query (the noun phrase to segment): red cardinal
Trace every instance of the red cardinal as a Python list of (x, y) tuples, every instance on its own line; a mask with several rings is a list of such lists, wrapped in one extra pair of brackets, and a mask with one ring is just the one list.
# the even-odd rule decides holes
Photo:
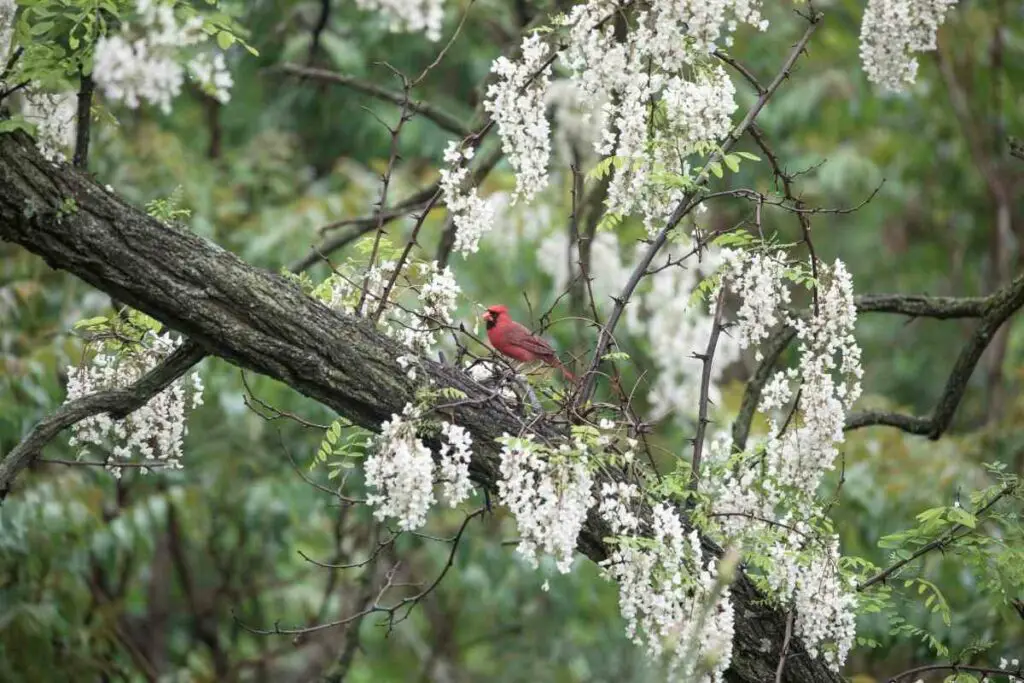
[(539, 360), (550, 366), (560, 369), (569, 381), (575, 381), (575, 377), (569, 372), (558, 358), (553, 348), (543, 339), (532, 334), (526, 327), (510, 318), (506, 305), (496, 305), (489, 307), (482, 317), (486, 323), (488, 339), (494, 348), (503, 354), (517, 361), (524, 362)]

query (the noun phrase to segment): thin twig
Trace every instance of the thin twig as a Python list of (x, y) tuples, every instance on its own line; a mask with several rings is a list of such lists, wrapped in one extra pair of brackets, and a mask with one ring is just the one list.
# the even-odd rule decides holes
[[(858, 592), (862, 591), (880, 582), (884, 582), (892, 575), (906, 565), (924, 555), (934, 550), (943, 548), (949, 545), (960, 531), (968, 529), (965, 525), (957, 523), (938, 538), (920, 548), (907, 558), (899, 561), (859, 584), (856, 588)], [(1014, 492), (1018, 483), (1013, 483), (1006, 486), (987, 503), (974, 514), (978, 519), (1004, 497)]]
[[(703, 363), (701, 379), (696, 434), (693, 440), (693, 454), (688, 488), (695, 495), (698, 489), (703, 448), (706, 428), (709, 421), (707, 416), (708, 412), (709, 398), (713, 361), (719, 335), (722, 328), (721, 318), (723, 314), (725, 289), (724, 284), (720, 289), (715, 305), (715, 309), (712, 327), (705, 352), (693, 355)], [(695, 501), (691, 497), (691, 504)]]
[(574, 408), (578, 409), (592, 398), (595, 382), (595, 372), (610, 343), (612, 335), (625, 308), (655, 256), (667, 242), (669, 234), (690, 211), (696, 195), (709, 181), (711, 167), (729, 151), (749, 128), (784, 80), (788, 78), (794, 65), (821, 21), (822, 15), (814, 11), (807, 17), (808, 26), (803, 35), (792, 49), (779, 72), (718, 151), (711, 155), (703, 169), (694, 182), (695, 188), (684, 196), (665, 225), (651, 243), (615, 302), (612, 312), (600, 335), (593, 359), (582, 379), (580, 391), (577, 395)]
[[(405, 94), (378, 85), (372, 82), (338, 73), (325, 69), (290, 63), (275, 66), (275, 70), (289, 74), (341, 85), (370, 96), (401, 106), (405, 100)], [(433, 122), (441, 128), (461, 137), (469, 135), (472, 131), (464, 124), (460, 118), (428, 102), (409, 99), (407, 108)]]

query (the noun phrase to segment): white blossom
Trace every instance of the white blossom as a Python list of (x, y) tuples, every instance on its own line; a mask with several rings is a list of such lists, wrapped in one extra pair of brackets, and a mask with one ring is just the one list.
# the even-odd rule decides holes
[(545, 111), (546, 92), (550, 82), (551, 65), (542, 66), (548, 58), (549, 51), (539, 33), (524, 38), (522, 45), (522, 60), (514, 62), (503, 56), (493, 61), (492, 70), (500, 79), (489, 87), (484, 105), (497, 125), (505, 155), (516, 174), (516, 189), (512, 197), (513, 204), (521, 196), (529, 202), (548, 184), (547, 169), (550, 156), (550, 130)]
[(227, 103), (232, 81), (222, 54), (218, 52), (212, 56), (201, 52), (188, 57), (195, 47), (211, 39), (203, 29), (203, 19), (197, 14), (182, 20), (175, 12), (174, 6), (161, 0), (137, 0), (138, 22), (124, 22), (120, 33), (101, 37), (95, 45), (93, 79), (106, 98), (122, 102), (130, 108), (137, 108), (143, 101), (156, 106), (169, 114), (172, 100), (180, 94), (187, 74), (219, 101)]
[(450, 267), (445, 267), (443, 271), (438, 268), (437, 261), (424, 265), (424, 269), (431, 273), (430, 280), (420, 289), (420, 298), (423, 314), (441, 323), (450, 324), (453, 320), (453, 312), (456, 307), (461, 290), (455, 279)]
[(411, 404), (407, 404), (401, 416), (392, 414), (392, 419), (381, 424), (381, 433), (367, 443), (372, 451), (365, 464), (366, 482), (371, 491), (366, 500), (374, 509), (374, 517), (382, 521), (390, 517), (396, 519), (400, 529), (409, 530), (420, 528), (426, 523), (426, 515), (434, 502), (433, 483), (433, 462), (430, 449), (416, 436), (416, 421), (419, 416)]
[(77, 100), (75, 92), (51, 93), (30, 89), (25, 94), (21, 113), (27, 121), (36, 125), (35, 142), (42, 155), (53, 162), (65, 159), (66, 151), (74, 146), (76, 128)]
[(220, 52), (210, 53), (202, 52), (188, 62), (188, 71), (192, 78), (209, 94), (222, 104), (226, 104), (230, 99), (230, 92), (233, 85), (233, 79), (228, 69), (224, 54)]
[(721, 682), (731, 662), (734, 630), (734, 615), (728, 589), (721, 590), (715, 601), (711, 601), (718, 577), (713, 559), (706, 564), (697, 531), (686, 533), (678, 514), (668, 505), (661, 503), (654, 505), (649, 539), (641, 544), (632, 534), (636, 520), (629, 511), (630, 502), (637, 496), (634, 490), (621, 486), (604, 486), (599, 512), (619, 537), (613, 553), (601, 563), (604, 574), (618, 584), (620, 611), (626, 623), (627, 635), (655, 658), (668, 653), (672, 680), (691, 681), (697, 661), (712, 662), (710, 673), (699, 680)]
[(465, 256), (478, 251), (480, 238), (492, 229), (494, 222), (494, 207), (486, 200), (480, 197), (476, 188), (463, 189), (470, 172), (466, 164), (472, 157), (472, 148), (459, 149), (459, 144), (453, 141), (449, 143), (444, 156), (447, 167), (440, 171), (440, 189), (456, 229), (456, 234), (453, 250)]
[(510, 509), (515, 518), (520, 537), (517, 551), (535, 568), (538, 563), (538, 553), (542, 552), (553, 556), (560, 572), (567, 573), (570, 569), (578, 536), (589, 509), (595, 502), (591, 492), (593, 478), (582, 458), (556, 457), (545, 457), (533, 441), (532, 435), (525, 438), (514, 438), (504, 435), (501, 456), (499, 488), (499, 500)]
[(466, 429), (458, 425), (444, 421), (442, 425), (442, 434), (445, 438), (445, 442), (441, 444), (439, 463), (439, 475), (442, 485), (442, 495), (451, 507), (455, 507), (469, 496), (472, 486), (470, 481), (469, 466), (471, 458), (472, 438)]
[(916, 80), (918, 62), (915, 53), (935, 50), (937, 31), (944, 21), (948, 10), (956, 4), (956, 0), (869, 0), (863, 16), (860, 38), (860, 54), (864, 69), (870, 81), (889, 90), (901, 90)]
[(362, 9), (378, 13), (387, 23), (389, 31), (397, 33), (424, 33), (429, 40), (436, 41), (440, 39), (444, 12), (444, 0), (356, 0), (356, 4)]
[[(120, 478), (121, 465), (135, 460), (180, 469), (181, 465), (183, 440), (188, 431), (185, 418), (186, 407), (195, 408), (202, 404), (203, 385), (197, 370), (190, 379), (180, 378), (139, 408), (123, 418), (114, 420), (107, 412), (86, 418), (73, 425), (69, 445), (79, 449), (79, 458), (88, 455), (90, 446), (111, 446), (107, 469)], [(67, 402), (101, 391), (129, 387), (171, 354), (182, 342), (166, 333), (147, 332), (138, 345), (120, 353), (102, 350), (94, 356), (88, 364), (68, 367)]]
[(725, 254), (728, 265), (727, 281), (729, 289), (737, 294), (741, 302), (737, 315), (737, 325), (730, 331), (741, 348), (745, 349), (763, 342), (785, 314), (783, 307), (790, 302), (790, 294), (784, 275), (786, 265), (783, 252), (763, 253), (736, 251)]
[[(837, 260), (831, 267), (819, 263), (818, 307), (807, 318), (790, 316), (780, 309), (788, 298), (769, 291), (777, 286), (767, 282), (755, 287), (751, 279), (739, 288), (753, 300), (751, 315), (773, 323), (782, 317), (797, 330), (799, 366), (776, 372), (762, 395), (761, 411), (772, 411), (789, 402), (795, 385), (800, 388), (797, 406), (801, 418), (784, 429), (770, 419), (770, 432), (749, 461), (730, 462), (723, 454), (732, 450), (727, 438), (707, 464), (721, 475), (706, 478), (716, 532), (770, 558), (763, 570), (774, 599), (797, 608), (795, 631), (813, 656), (820, 656), (837, 671), (845, 660), (855, 636), (855, 595), (838, 569), (838, 540), (833, 537), (823, 537), (810, 522), (824, 515), (816, 495), (824, 473), (833, 468), (842, 441), (845, 416), (861, 393), (860, 349), (852, 335), (856, 319), (852, 281), (843, 263)], [(764, 330), (749, 318), (746, 338), (755, 342), (764, 336)], [(766, 264), (762, 261), (755, 270), (762, 272)], [(748, 259), (740, 271), (755, 263)]]

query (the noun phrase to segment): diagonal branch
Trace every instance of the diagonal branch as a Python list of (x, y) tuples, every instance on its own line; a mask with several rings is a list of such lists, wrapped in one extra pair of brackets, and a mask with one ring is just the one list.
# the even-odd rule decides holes
[[(952, 544), (957, 538), (957, 534), (970, 528), (962, 524), (955, 524), (940, 537), (923, 546), (908, 557), (879, 572), (856, 587), (857, 591), (862, 591), (878, 583), (883, 582), (904, 566), (924, 555), (936, 549), (942, 549)], [(988, 502), (975, 513), (975, 517), (979, 518), (983, 515), (1004, 497), (1013, 494), (1018, 485), (1015, 481), (1001, 490)]]
[(168, 357), (131, 386), (126, 388), (99, 392), (76, 399), (63, 405), (53, 413), (38, 423), (28, 435), (0, 462), (0, 502), (6, 496), (15, 478), (38, 457), (43, 447), (66, 428), (86, 418), (106, 412), (116, 420), (141, 407), (181, 376), (202, 359), (203, 351), (194, 343), (186, 341)]
[(403, 106), (431, 121), (441, 128), (461, 137), (469, 136), (473, 131), (458, 117), (429, 102), (409, 99), (405, 93), (389, 89), (372, 82), (325, 69), (287, 63), (276, 67), (276, 70), (289, 74), (344, 86), (356, 91), (399, 106)]
[(624, 310), (657, 254), (667, 242), (669, 235), (692, 209), (696, 196), (709, 181), (711, 167), (727, 154), (753, 123), (784, 80), (788, 78), (793, 67), (822, 19), (822, 15), (812, 10), (811, 14), (807, 16), (808, 26), (803, 35), (792, 49), (780, 70), (742, 120), (730, 134), (719, 150), (712, 155), (694, 182), (694, 188), (683, 197), (666, 223), (649, 245), (644, 255), (634, 269), (628, 281), (617, 298), (608, 320), (602, 329), (591, 363), (583, 377), (581, 389), (575, 400), (575, 408), (579, 409), (592, 397), (596, 381), (596, 372), (612, 340), (615, 329)]
[[(1024, 305), (1024, 275), (1020, 275), (1011, 283), (983, 300), (981, 321), (959, 355), (951, 371), (939, 401), (931, 415), (923, 417), (883, 411), (867, 411), (848, 415), (844, 429), (848, 431), (868, 426), (881, 425), (895, 427), (909, 433), (927, 436), (930, 440), (936, 440), (948, 429), (967, 387), (968, 382), (984, 351), (1005, 321)], [(959, 315), (947, 317), (962, 317), (977, 304), (977, 300), (968, 299), (969, 304), (963, 306), (949, 305), (948, 300), (930, 309), (932, 313), (955, 311)]]
[[(568, 438), (565, 427), (542, 415), (523, 415), (499, 400), (488, 399), (486, 390), (457, 368), (420, 358), (418, 383), (411, 380), (393, 359), (405, 352), (396, 341), (382, 335), (364, 320), (342, 315), (304, 294), (298, 286), (273, 273), (250, 266), (235, 255), (189, 231), (170, 228), (136, 210), (73, 169), (53, 166), (43, 159), (25, 134), (0, 135), (0, 239), (19, 244), (44, 258), (52, 267), (64, 269), (189, 337), (204, 350), (236, 365), (273, 377), (372, 431), (416, 398), (417, 387), (426, 382), (463, 391), (469, 400), (449, 409), (451, 419), (467, 429), (475, 445), (470, 470), (475, 482), (494, 493), (499, 477), (501, 434), (531, 434), (555, 446)], [(776, 665), (763, 652), (778, 652), (784, 637), (786, 615), (765, 606), (764, 597), (742, 573), (730, 589), (738, 614), (757, 613), (759, 618), (737, 621), (730, 681), (756, 683), (771, 679)], [(787, 680), (796, 683), (836, 683), (840, 680), (822, 660), (806, 656), (799, 640), (790, 644), (794, 655), (787, 662)], [(578, 538), (578, 549), (596, 562), (607, 558), (609, 529), (592, 510)], [(79, 210), (70, 214), (59, 209), (71, 198)], [(718, 554), (722, 551), (705, 538), (705, 552)], [(626, 479), (632, 476), (618, 470), (601, 475)]]

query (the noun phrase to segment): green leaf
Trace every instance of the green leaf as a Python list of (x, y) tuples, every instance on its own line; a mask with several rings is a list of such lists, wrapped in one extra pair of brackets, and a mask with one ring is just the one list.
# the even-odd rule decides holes
[(957, 523), (972, 529), (976, 528), (976, 516), (962, 508), (956, 507), (951, 507), (949, 511), (948, 517), (950, 521)]
[(55, 22), (51, 21), (41, 21), (30, 26), (28, 30), (31, 36), (41, 36), (55, 26)]
[(710, 166), (711, 171), (717, 178), (722, 178), (724, 174), (722, 166), (720, 162), (713, 162)]
[(753, 154), (746, 152), (741, 151), (734, 154), (748, 160), (755, 161), (760, 161), (761, 159), (757, 156)]
[(234, 35), (225, 31), (218, 32), (216, 40), (218, 45), (222, 50), (226, 50), (234, 44), (236, 39)]
[(0, 119), (0, 134), (4, 133), (8, 133), (20, 130), (27, 132), (31, 135), (35, 135), (36, 126), (29, 122), (19, 116), (8, 119)]
[(739, 157), (732, 154), (730, 154), (725, 156), (723, 160), (726, 166), (734, 173), (739, 172)]

